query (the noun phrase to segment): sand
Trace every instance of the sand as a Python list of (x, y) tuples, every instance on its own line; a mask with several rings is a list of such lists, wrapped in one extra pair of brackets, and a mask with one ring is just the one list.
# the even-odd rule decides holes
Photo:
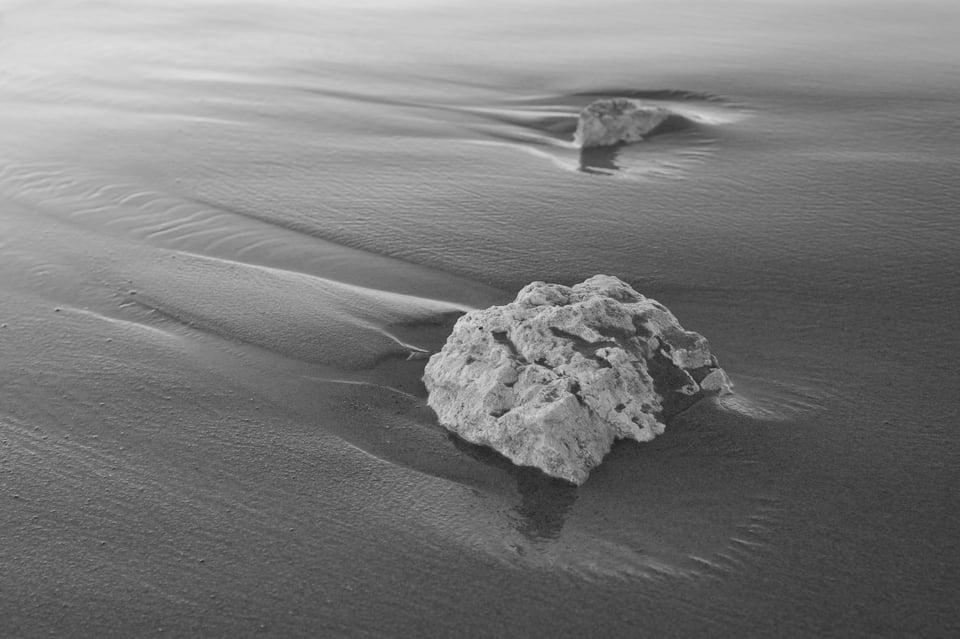
[[(0, 101), (0, 636), (402, 636), (955, 636), (958, 621), (957, 396), (953, 389), (960, 287), (957, 164), (956, 11), (951, 3), (887, 4), (867, 16), (854, 2), (816, 8), (804, 3), (704, 3), (456, 6), (278, 2), (225, 9), (219, 2), (139, 3), (137, 9), (53, 1), (4, 8)], [(669, 307), (685, 327), (703, 334), (735, 383), (736, 396), (685, 412), (650, 444), (620, 444), (577, 490), (450, 438), (424, 402), (422, 353), (438, 349), (460, 311), (507, 302), (530, 280), (576, 283), (596, 273), (614, 274)], [(589, 102), (612, 93), (659, 103), (684, 116), (684, 125), (611, 153), (582, 154), (571, 145), (577, 112)]]

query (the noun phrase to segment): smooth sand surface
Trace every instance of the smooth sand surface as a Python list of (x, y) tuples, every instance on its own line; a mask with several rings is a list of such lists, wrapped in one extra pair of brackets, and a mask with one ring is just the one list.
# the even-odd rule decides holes
[[(0, 636), (735, 637), (960, 636), (958, 395), (954, 390), (960, 300), (957, 78), (956, 2), (803, 3), (619, 2), (420, 3), (176, 0), (136, 4), (54, 1), (3, 6), (0, 22)], [(686, 328), (705, 334), (738, 393), (722, 404), (704, 402), (676, 419), (653, 443), (618, 445), (582, 487), (574, 489), (451, 438), (424, 403), (423, 355), (439, 348), (460, 311), (508, 301), (532, 279), (573, 284), (599, 272), (615, 275), (669, 307)], [(652, 101), (684, 116), (642, 144), (581, 154), (570, 142), (580, 108), (612, 94)]]

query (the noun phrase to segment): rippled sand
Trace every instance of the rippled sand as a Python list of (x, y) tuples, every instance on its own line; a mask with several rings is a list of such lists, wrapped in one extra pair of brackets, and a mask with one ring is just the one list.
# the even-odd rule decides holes
[[(730, 7), (690, 3), (641, 9), (611, 2), (604, 11), (571, 7), (319, 7), (294, 1), (227, 9), (217, 2), (127, 7), (102, 3), (5, 8), (0, 73), (0, 408), (0, 635), (171, 636), (745, 636), (948, 635), (957, 625), (957, 400), (950, 387), (960, 286), (955, 73), (951, 6), (931, 2), (909, 11), (886, 3), (867, 20), (853, 5), (830, 8), (831, 20), (797, 2)], [(504, 302), (531, 279), (573, 283), (598, 272), (615, 274), (669, 306), (686, 327), (705, 334), (737, 386), (738, 395), (686, 411), (653, 443), (621, 443), (578, 489), (449, 437), (425, 403), (422, 368), (462, 311)], [(595, 98), (622, 94), (669, 107), (678, 116), (643, 144), (581, 153), (570, 144), (578, 111)]]

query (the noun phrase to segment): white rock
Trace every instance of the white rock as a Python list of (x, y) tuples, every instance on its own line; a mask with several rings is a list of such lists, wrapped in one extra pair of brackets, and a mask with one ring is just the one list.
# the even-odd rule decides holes
[(535, 282), (522, 289), (512, 304), (469, 312), (459, 319), (442, 350), (429, 358), (424, 377), (429, 405), (437, 412), (441, 424), (469, 442), (492, 447), (518, 465), (535, 466), (547, 474), (581, 485), (618, 438), (648, 441), (664, 431), (666, 419), (708, 394), (730, 393), (731, 383), (711, 354), (705, 337), (685, 330), (664, 306), (643, 296), (615, 277), (598, 275), (572, 287)]
[(638, 141), (662, 124), (672, 113), (667, 109), (659, 106), (645, 104), (636, 100), (624, 98), (596, 100), (580, 113), (577, 129), (574, 136), (574, 143), (584, 148), (607, 146)]

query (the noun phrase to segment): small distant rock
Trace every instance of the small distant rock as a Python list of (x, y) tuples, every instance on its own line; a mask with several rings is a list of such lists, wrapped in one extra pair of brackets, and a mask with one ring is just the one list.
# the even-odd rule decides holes
[(442, 425), (469, 442), (489, 446), (519, 465), (536, 467), (551, 476), (581, 485), (618, 439), (650, 440), (664, 431), (665, 420), (707, 395), (730, 393), (732, 385), (701, 335), (684, 330), (670, 311), (656, 301), (645, 297), (617, 278), (600, 274), (572, 287), (535, 281), (521, 290), (513, 303), (468, 313), (459, 319), (442, 350), (429, 359), (423, 380), (429, 393), (428, 403), (436, 412)]
[(574, 136), (575, 143), (583, 148), (608, 146), (639, 141), (667, 120), (671, 114), (669, 110), (660, 106), (645, 104), (639, 101), (626, 98), (614, 98), (594, 101), (580, 113), (577, 129)]

